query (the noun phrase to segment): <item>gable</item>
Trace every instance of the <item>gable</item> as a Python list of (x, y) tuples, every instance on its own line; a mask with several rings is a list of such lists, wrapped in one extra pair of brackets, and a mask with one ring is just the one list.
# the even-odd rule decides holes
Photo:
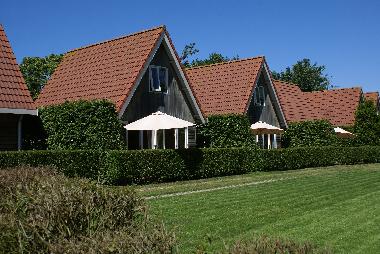
[(0, 113), (25, 114), (37, 115), (34, 103), (30, 95), (30, 93), (26, 85), (21, 72), (15, 58), (13, 51), (3, 28), (0, 24)]
[[(162, 42), (155, 53), (153, 58), (149, 62), (146, 69), (136, 87), (121, 117), (122, 121), (130, 123), (155, 112), (160, 111), (187, 121), (199, 123), (203, 121), (195, 108), (191, 104), (191, 97), (190, 97), (186, 86), (179, 74), (177, 68), (170, 57), (170, 52), (168, 52), (165, 42)], [(160, 91), (156, 92), (150, 90), (149, 75), (149, 66), (168, 68), (168, 87), (167, 92)]]
[[(285, 127), (285, 123), (279, 119), (281, 119), (280, 113), (274, 106), (276, 102), (276, 99), (272, 91), (270, 83), (266, 75), (265, 74), (265, 70), (262, 70), (259, 75), (259, 77), (254, 90), (248, 107), (247, 114), (250, 120), (250, 123), (254, 123), (260, 121), (267, 123), (271, 125), (283, 128)], [(265, 98), (262, 101), (262, 96)]]

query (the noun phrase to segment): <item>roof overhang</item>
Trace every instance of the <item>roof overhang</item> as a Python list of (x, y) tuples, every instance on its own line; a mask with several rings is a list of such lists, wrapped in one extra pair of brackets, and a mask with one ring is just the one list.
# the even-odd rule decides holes
[(201, 111), (198, 105), (188, 82), (182, 68), (180, 64), (173, 48), (165, 31), (164, 30), (157, 41), (155, 46), (144, 65), (141, 71), (136, 79), (132, 89), (124, 103), (120, 109), (118, 114), (119, 118), (121, 118), (132, 99), (140, 83), (150, 64), (157, 52), (162, 43), (167, 51), (167, 52), (171, 62), (175, 64), (175, 70), (181, 82), (185, 85), (187, 94), (190, 100), (190, 103), (194, 110), (198, 115), (202, 123), (205, 123), (205, 120)]
[(38, 116), (38, 111), (37, 109), (33, 110), (29, 109), (18, 109), (4, 108), (0, 108), (0, 114), (9, 114), (26, 115), (33, 115)]

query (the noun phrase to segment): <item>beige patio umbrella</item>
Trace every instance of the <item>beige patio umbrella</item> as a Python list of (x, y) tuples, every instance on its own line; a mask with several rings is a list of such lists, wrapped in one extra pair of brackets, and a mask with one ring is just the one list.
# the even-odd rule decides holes
[(352, 138), (356, 136), (354, 134), (343, 129), (339, 127), (335, 127), (334, 130), (337, 136), (343, 138)]
[(258, 143), (258, 135), (262, 135), (264, 141), (264, 135), (268, 135), (268, 149), (270, 148), (271, 144), (271, 140), (270, 135), (273, 134), (275, 140), (277, 134), (281, 134), (285, 131), (282, 129), (277, 127), (261, 121), (260, 121), (251, 125), (252, 132), (255, 134), (256, 134), (256, 143)]
[[(188, 139), (188, 127), (196, 125), (195, 124), (181, 119), (176, 117), (174, 117), (159, 111), (154, 113), (124, 126), (127, 130), (140, 130), (138, 131), (148, 130), (152, 131), (152, 148), (156, 148), (157, 142), (157, 130), (175, 129), (175, 147), (178, 148), (178, 129), (185, 128), (185, 146), (187, 149)], [(163, 135), (163, 145), (165, 149), (165, 135)]]

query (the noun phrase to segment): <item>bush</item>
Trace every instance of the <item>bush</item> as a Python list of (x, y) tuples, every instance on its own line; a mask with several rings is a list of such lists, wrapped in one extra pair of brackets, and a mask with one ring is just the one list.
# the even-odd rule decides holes
[(167, 232), (161, 225), (152, 223), (145, 215), (145, 209), (141, 200), (137, 198), (131, 189), (117, 189), (98, 185), (82, 179), (68, 179), (47, 169), (24, 168), (13, 170), (0, 170), (0, 250), (4, 253), (171, 253), (174, 247), (173, 236)]
[(356, 142), (361, 145), (380, 145), (380, 115), (377, 114), (377, 110), (375, 105), (372, 101), (366, 100), (360, 104), (355, 114), (355, 120), (354, 131), (356, 135)]
[(337, 138), (333, 127), (327, 120), (317, 120), (313, 121), (306, 121), (295, 123), (291, 123), (285, 133), (282, 137), (282, 146), (285, 147), (321, 146), (326, 146), (335, 145)]
[(264, 236), (248, 241), (239, 241), (225, 251), (220, 253), (239, 254), (244, 254), (267, 253), (278, 253), (301, 254), (332, 253), (332, 251), (327, 248), (321, 248), (313, 244), (307, 242), (303, 243), (299, 243), (294, 241), (278, 238), (272, 238)]
[(19, 166), (30, 166), (34, 167), (41, 166), (51, 166), (56, 168), (67, 176), (77, 176), (95, 179), (97, 179), (99, 170), (102, 164), (102, 160), (103, 152), (92, 150), (52, 150), (50, 151), (18, 151), (0, 152), (0, 169), (1, 169)]
[(122, 127), (121, 123), (118, 119), (116, 111), (114, 106), (111, 102), (103, 100), (86, 101), (82, 101), (69, 102), (40, 109), (40, 116), (48, 137), (47, 140), (48, 148), (52, 150), (66, 150), (89, 149), (101, 150), (108, 149), (119, 149), (123, 147), (122, 131)]
[(198, 142), (201, 147), (221, 148), (238, 147), (256, 147), (255, 137), (252, 133), (250, 128), (250, 124), (247, 116), (243, 115), (231, 114), (225, 115), (213, 115), (209, 117), (207, 123), (203, 124), (199, 129)]
[(0, 168), (28, 165), (33, 166), (53, 166), (68, 176), (80, 176), (98, 180), (104, 183), (116, 185), (135, 184), (143, 184), (187, 180), (233, 175), (259, 171), (271, 171), (290, 170), (311, 167), (321, 167), (342, 164), (375, 163), (380, 162), (380, 147), (374, 146), (363, 146), (359, 147), (303, 147), (268, 150), (245, 148), (215, 148), (172, 150), (100, 151), (85, 150), (71, 151), (40, 151), (0, 152)]

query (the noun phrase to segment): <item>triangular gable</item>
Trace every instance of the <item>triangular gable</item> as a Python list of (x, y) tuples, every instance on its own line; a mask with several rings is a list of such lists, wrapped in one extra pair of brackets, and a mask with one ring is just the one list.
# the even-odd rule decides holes
[(160, 46), (164, 46), (166, 52), (170, 60), (173, 64), (177, 76), (180, 80), (180, 84), (184, 85), (184, 90), (190, 104), (190, 106), (202, 123), (204, 123), (204, 119), (203, 114), (199, 106), (196, 98), (193, 93), (192, 89), (189, 84), (188, 79), (185, 72), (182, 67), (177, 53), (175, 49), (168, 33), (165, 29), (159, 38), (156, 43), (139, 74), (136, 78), (134, 84), (125, 100), (120, 108), (119, 117), (122, 117), (124, 113), (132, 99), (143, 77), (146, 73), (150, 64), (155, 56), (160, 47)]
[(2, 26), (0, 24), (0, 113), (23, 114), (36, 115), (37, 113), (35, 106), (18, 65), (12, 49), (8, 39)]

